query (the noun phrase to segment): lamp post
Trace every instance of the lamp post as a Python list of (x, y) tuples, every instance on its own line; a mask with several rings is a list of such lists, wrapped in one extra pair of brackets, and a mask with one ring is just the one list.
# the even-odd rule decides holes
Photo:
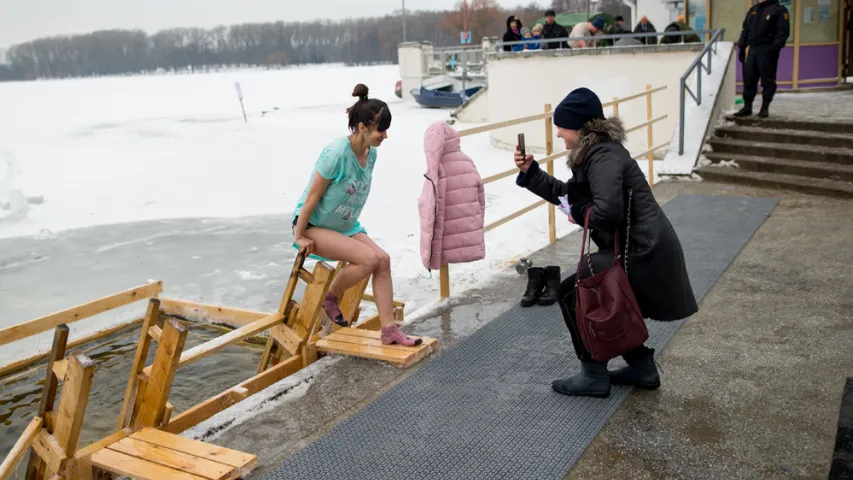
[(402, 11), (403, 33), (403, 42), (407, 42), (406, 27), (406, 17), (405, 0), (402, 0)]

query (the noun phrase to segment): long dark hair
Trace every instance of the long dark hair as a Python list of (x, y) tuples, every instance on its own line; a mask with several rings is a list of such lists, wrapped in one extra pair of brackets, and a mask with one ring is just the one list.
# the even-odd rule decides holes
[(356, 132), (360, 123), (364, 124), (368, 128), (375, 125), (378, 131), (383, 132), (387, 130), (391, 124), (392, 116), (386, 103), (378, 99), (372, 99), (368, 98), (369, 88), (363, 84), (359, 84), (354, 88), (352, 96), (359, 98), (355, 103), (346, 110), (349, 119), (348, 124), (350, 131)]

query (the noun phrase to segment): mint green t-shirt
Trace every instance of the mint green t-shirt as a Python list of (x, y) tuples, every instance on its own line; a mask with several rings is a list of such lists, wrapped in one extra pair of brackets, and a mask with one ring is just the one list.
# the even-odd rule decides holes
[(331, 181), (308, 222), (315, 226), (329, 229), (351, 237), (366, 230), (358, 223), (358, 218), (367, 200), (371, 185), (373, 168), (378, 154), (374, 147), (370, 147), (365, 168), (359, 163), (347, 137), (342, 137), (335, 140), (324, 149), (317, 160), (308, 183), (298, 202), (293, 215), (293, 220), (299, 215), (309, 192), (315, 173), (319, 173), (322, 177)]

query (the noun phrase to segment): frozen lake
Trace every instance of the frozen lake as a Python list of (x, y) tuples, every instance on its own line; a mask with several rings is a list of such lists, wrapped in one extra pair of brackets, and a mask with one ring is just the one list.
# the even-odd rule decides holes
[[(44, 203), (32, 206), (24, 219), (0, 223), (0, 238), (52, 239), (61, 245), (66, 232), (84, 228), (162, 219), (277, 217), (289, 232), (290, 214), (323, 147), (335, 138), (347, 134), (345, 110), (354, 99), (349, 95), (357, 82), (371, 87), (371, 96), (387, 100), (394, 116), (388, 139), (380, 149), (370, 198), (360, 219), (374, 239), (392, 255), (396, 298), (406, 301), (409, 313), (438, 299), (438, 273), (429, 274), (420, 262), (417, 203), (426, 169), (422, 134), (432, 122), (449, 119), (448, 111), (426, 109), (399, 100), (392, 92), (398, 77), (398, 66), (354, 67), (327, 65), (278, 70), (242, 70), (205, 74), (99, 78), (0, 84), (0, 147), (14, 153), (21, 171), (14, 188), (29, 196), (44, 195)], [(543, 207), (487, 234), (487, 257), (485, 261), (451, 267), (452, 292), (456, 294), (493, 274), (516, 258), (547, 243), (547, 214)], [(117, 248), (130, 248), (107, 237), (86, 247), (87, 261), (97, 261), (97, 254), (104, 254), (102, 269), (78, 272), (82, 276), (102, 276), (117, 292), (155, 278), (163, 278), (169, 296), (168, 272), (140, 271), (135, 281), (133, 266), (113, 263), (108, 254)], [(487, 224), (532, 203), (536, 199), (508, 178), (487, 186)], [(463, 138), (463, 150), (474, 158), (483, 177), (512, 168), (511, 154), (490, 147), (488, 133)], [(0, 295), (39, 298), (40, 283), (10, 282), (12, 275), (32, 268), (17, 246), (16, 257), (0, 258)], [(204, 272), (222, 271), (221, 283), (243, 292), (257, 273), (245, 268), (240, 275), (225, 271), (213, 255), (193, 260)], [(37, 301), (0, 318), (0, 326), (15, 324), (56, 310), (59, 304)], [(161, 238), (140, 235), (132, 249), (143, 260), (157, 248)], [(87, 282), (61, 286), (83, 301), (112, 292), (86, 291)], [(259, 264), (278, 264), (285, 274), (291, 268), (280, 252), (260, 252)], [(233, 83), (241, 82), (249, 122), (244, 122)], [(39, 254), (40, 271), (51, 272), (51, 256)], [(170, 222), (171, 236), (181, 235), (182, 222)], [(569, 232), (572, 226), (558, 218), (559, 233)], [(188, 258), (175, 258), (175, 262), (191, 261), (191, 248), (181, 250)], [(557, 175), (568, 178), (568, 168), (558, 163)], [(212, 292), (198, 291), (196, 297), (215, 298)], [(0, 360), (10, 354), (0, 347)], [(249, 243), (232, 248), (250, 249)]]

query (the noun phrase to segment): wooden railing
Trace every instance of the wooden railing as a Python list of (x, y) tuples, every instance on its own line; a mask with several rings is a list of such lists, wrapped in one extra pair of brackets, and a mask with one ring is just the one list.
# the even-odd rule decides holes
[[(648, 177), (650, 186), (653, 186), (654, 170), (653, 161), (655, 152), (669, 145), (669, 142), (654, 146), (653, 141), (653, 125), (658, 122), (667, 118), (666, 114), (653, 118), (652, 99), (652, 94), (665, 90), (666, 86), (654, 88), (647, 84), (645, 91), (622, 98), (617, 97), (602, 106), (606, 108), (612, 108), (613, 116), (619, 117), (619, 105), (637, 99), (646, 98), (646, 121), (642, 123), (626, 128), (627, 134), (643, 129), (647, 129), (647, 150), (632, 156), (635, 160), (646, 156), (648, 163)], [(543, 113), (494, 123), (459, 131), (460, 136), (464, 137), (534, 121), (544, 120), (544, 127), (546, 156), (537, 162), (541, 165), (545, 163), (548, 175), (554, 175), (553, 161), (567, 155), (569, 151), (553, 152), (552, 108), (550, 104), (545, 104)], [(507, 216), (490, 223), (484, 227), (484, 232), (488, 232), (548, 203), (549, 244), (555, 244), (556, 237), (555, 205), (549, 203), (544, 200), (540, 200)], [(450, 286), (449, 269), (447, 263), (440, 266), (440, 298), (444, 299), (450, 297)], [(513, 168), (484, 178), (482, 183), (486, 185), (517, 174), (518, 168)]]

